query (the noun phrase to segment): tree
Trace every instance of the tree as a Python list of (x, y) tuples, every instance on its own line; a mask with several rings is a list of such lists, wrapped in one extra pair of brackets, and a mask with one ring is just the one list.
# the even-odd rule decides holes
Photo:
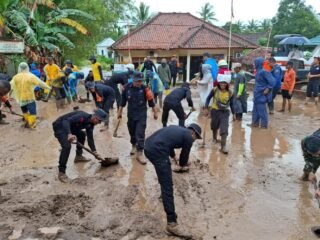
[(267, 46), (268, 42), (268, 38), (264, 37), (260, 37), (262, 38), (259, 38), (258, 43), (260, 46)]
[(144, 3), (142, 2), (141, 1), (139, 7), (134, 7), (134, 13), (132, 17), (132, 19), (133, 23), (137, 25), (141, 25), (143, 24), (151, 18), (150, 9), (151, 8)]
[(272, 35), (281, 34), (291, 33), (300, 34), (304, 36), (309, 38), (318, 35), (320, 31), (320, 23), (317, 19), (314, 9), (310, 6), (306, 5), (304, 0), (281, 0), (276, 16), (273, 19), (273, 28)]
[(271, 19), (263, 19), (260, 23), (260, 31), (264, 32), (268, 32), (270, 29), (270, 28), (272, 25)]
[(257, 21), (253, 19), (251, 20), (250, 20), (246, 26), (246, 30), (244, 30), (248, 33), (253, 33), (258, 32), (259, 28), (259, 25)]
[(205, 3), (205, 5), (201, 7), (201, 11), (199, 12), (198, 12), (201, 17), (201, 19), (207, 22), (217, 21), (217, 19), (215, 17), (215, 13), (213, 7), (210, 3), (206, 2), (208, 3)]
[[(241, 21), (237, 21), (236, 23), (232, 24), (232, 32), (235, 33), (239, 34), (243, 32), (243, 29), (244, 27)], [(227, 31), (230, 31), (230, 22), (228, 22), (223, 26), (221, 27)]]

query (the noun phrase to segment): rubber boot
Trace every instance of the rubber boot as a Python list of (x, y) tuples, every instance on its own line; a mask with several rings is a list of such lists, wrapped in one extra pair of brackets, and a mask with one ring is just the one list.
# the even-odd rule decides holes
[(70, 181), (70, 180), (66, 174), (62, 172), (59, 172), (58, 177), (59, 180), (64, 183), (69, 183)]
[(74, 161), (74, 163), (87, 162), (91, 161), (91, 160), (87, 158), (82, 155), (76, 155)]
[(305, 105), (308, 105), (308, 103), (310, 99), (309, 97), (306, 97), (305, 101)]
[(290, 100), (288, 103), (288, 111), (291, 112), (292, 108), (292, 102)]
[(131, 147), (130, 155), (135, 155), (136, 153), (136, 145), (133, 145), (132, 143), (132, 149)]
[(167, 232), (175, 236), (187, 239), (191, 239), (193, 234), (189, 233), (188, 229), (187, 229), (182, 225), (180, 225), (176, 223), (168, 223), (166, 228)]
[(143, 165), (147, 164), (146, 163), (146, 161), (143, 156), (143, 152), (141, 151), (137, 151), (136, 156), (136, 160)]
[(36, 128), (36, 115), (29, 115), (28, 117), (28, 121), (27, 121), (29, 128), (34, 129)]
[(226, 145), (227, 140), (227, 136), (226, 135), (222, 135), (224, 136), (221, 136), (221, 147), (220, 151), (224, 154), (228, 154), (228, 151)]

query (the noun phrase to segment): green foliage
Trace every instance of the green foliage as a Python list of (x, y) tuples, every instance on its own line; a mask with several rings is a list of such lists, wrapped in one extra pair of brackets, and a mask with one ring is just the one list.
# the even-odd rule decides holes
[(262, 37), (258, 40), (258, 44), (261, 46), (267, 46), (268, 42), (268, 38), (264, 37)]
[(97, 56), (97, 61), (100, 62), (100, 63), (102, 67), (102, 69), (110, 70), (111, 65), (115, 63), (114, 62), (113, 59), (108, 58), (104, 56)]
[[(198, 12), (201, 17), (201, 19), (207, 22), (217, 21), (217, 19), (215, 17), (216, 14), (215, 14), (213, 6), (208, 2), (203, 6), (202, 5), (200, 12)], [(229, 25), (230, 27), (230, 24)]]
[[(241, 26), (242, 23), (240, 22), (241, 21), (237, 22), (233, 24), (232, 25), (232, 32), (235, 33), (239, 34), (242, 33), (244, 28), (242, 24)], [(230, 31), (230, 22), (228, 22), (223, 26), (221, 27), (227, 31)]]
[(317, 18), (314, 10), (311, 6), (307, 6), (304, 0), (281, 0), (276, 16), (272, 20), (274, 24), (273, 29), (272, 35), (281, 34), (291, 33), (300, 34), (308, 38), (313, 37), (319, 34), (320, 30), (320, 23)]
[(141, 1), (139, 7), (134, 7), (133, 12), (133, 17), (132, 15), (131, 19), (135, 25), (141, 25), (143, 24), (151, 18), (150, 9), (150, 7), (144, 3), (142, 2)]

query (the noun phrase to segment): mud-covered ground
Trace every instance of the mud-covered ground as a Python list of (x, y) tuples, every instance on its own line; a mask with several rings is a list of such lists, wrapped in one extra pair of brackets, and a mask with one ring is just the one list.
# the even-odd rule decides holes
[[(112, 138), (112, 131), (116, 122), (116, 111), (112, 112), (112, 122), (109, 132), (99, 132), (100, 126), (95, 129), (96, 147), (102, 156), (120, 156), (120, 165), (101, 170), (99, 163), (94, 160), (86, 164), (73, 164), (75, 152), (73, 148), (68, 164), (67, 174), (74, 180), (69, 184), (60, 183), (57, 179), (57, 167), (59, 152), (59, 145), (53, 135), (51, 124), (56, 117), (71, 110), (72, 106), (58, 113), (53, 102), (46, 103), (38, 102), (38, 110), (40, 121), (36, 130), (23, 129), (20, 117), (10, 115), (7, 119), (12, 124), (0, 127), (0, 144), (1, 148), (0, 161), (0, 239), (73, 239), (77, 240), (94, 239), (122, 240), (179, 239), (165, 234), (166, 221), (162, 205), (159, 199), (160, 191), (155, 172), (150, 162), (143, 167), (129, 156), (130, 147), (125, 117), (117, 134), (122, 138)], [(311, 104), (305, 108), (302, 100), (294, 99), (293, 113), (277, 113), (271, 117), (270, 130), (252, 129), (247, 126), (251, 118), (251, 112), (246, 115), (242, 123), (230, 121), (230, 131), (228, 141), (230, 152), (227, 157), (219, 153), (219, 146), (213, 145), (209, 124), (206, 129), (207, 136), (205, 149), (200, 148), (200, 141), (194, 144), (190, 157), (192, 163), (190, 172), (185, 174), (173, 174), (174, 179), (175, 201), (179, 222), (186, 225), (204, 239), (239, 240), (296, 240), (315, 239), (309, 228), (320, 223), (320, 210), (313, 196), (314, 190), (308, 183), (303, 183), (298, 180), (304, 164), (299, 144), (303, 137), (319, 128), (320, 109)], [(155, 121), (150, 116), (148, 120), (147, 136), (161, 127), (161, 120)], [(192, 113), (188, 122), (196, 121), (205, 126), (205, 118), (198, 113)], [(82, 110), (90, 111), (93, 107), (93, 103), (79, 104)], [(178, 122), (171, 112), (170, 117), (171, 125)], [(51, 230), (58, 233), (48, 234), (42, 232)], [(280, 95), (276, 107), (280, 108)], [(195, 102), (199, 101), (195, 93)]]

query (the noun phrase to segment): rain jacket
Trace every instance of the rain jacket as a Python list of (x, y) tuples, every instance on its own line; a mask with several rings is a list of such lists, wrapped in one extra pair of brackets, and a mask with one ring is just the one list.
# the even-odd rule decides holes
[(76, 95), (77, 93), (77, 88), (79, 81), (81, 77), (80, 78), (80, 73), (78, 72), (75, 72), (71, 73), (68, 77), (68, 84), (70, 88), (71, 95), (72, 97)]
[(205, 62), (204, 64), (208, 64), (211, 65), (212, 68), (211, 71), (213, 79), (215, 80), (217, 79), (218, 71), (218, 66), (216, 60), (212, 58), (208, 58)]
[(242, 113), (247, 113), (247, 103), (246, 84), (246, 79), (244, 73), (244, 71), (240, 71), (242, 72), (236, 73), (233, 75), (234, 81), (234, 88), (233, 107), (233, 113), (239, 114)]
[(213, 87), (212, 66), (208, 64), (202, 64), (202, 68), (203, 78), (199, 81), (198, 82), (198, 87), (200, 98), (200, 103), (201, 107), (204, 107), (206, 102), (206, 99)]
[(41, 72), (40, 74), (39, 68), (38, 70), (36, 66), (34, 63), (30, 65), (30, 69), (32, 69), (29, 71), (37, 77), (40, 78), (41, 76)]
[(51, 85), (51, 81), (52, 83), (53, 79), (57, 78), (57, 76), (61, 70), (60, 69), (56, 64), (51, 64), (53, 65), (48, 64), (46, 66), (45, 64), (44, 71), (45, 73), (47, 78), (47, 82), (50, 87)]
[(276, 89), (280, 89), (281, 85), (281, 83), (283, 76), (283, 72), (281, 68), (277, 63), (272, 69), (271, 72), (272, 76), (274, 77), (276, 82), (275, 81), (275, 85), (274, 88)]
[[(263, 67), (264, 59), (260, 57), (256, 58), (254, 62), (256, 71), (255, 83), (254, 90), (254, 103), (260, 103), (260, 104), (264, 103), (268, 103), (272, 101), (272, 90), (275, 85), (275, 80), (271, 73), (263, 69)], [(265, 96), (264, 93), (265, 89), (269, 89), (269, 93)]]
[(162, 64), (158, 66), (158, 73), (161, 80), (165, 85), (166, 82), (169, 86), (169, 82), (171, 81), (171, 73), (169, 65), (167, 64), (164, 66), (162, 66)]
[(157, 94), (163, 92), (164, 90), (164, 86), (162, 82), (157, 73), (153, 73), (153, 77), (151, 83), (151, 89), (153, 94)]
[(24, 106), (35, 101), (34, 89), (37, 85), (38, 86), (45, 89), (50, 89), (50, 87), (45, 83), (31, 73), (29, 72), (21, 72), (14, 76), (10, 83), (13, 95), (17, 102), (20, 106)]

